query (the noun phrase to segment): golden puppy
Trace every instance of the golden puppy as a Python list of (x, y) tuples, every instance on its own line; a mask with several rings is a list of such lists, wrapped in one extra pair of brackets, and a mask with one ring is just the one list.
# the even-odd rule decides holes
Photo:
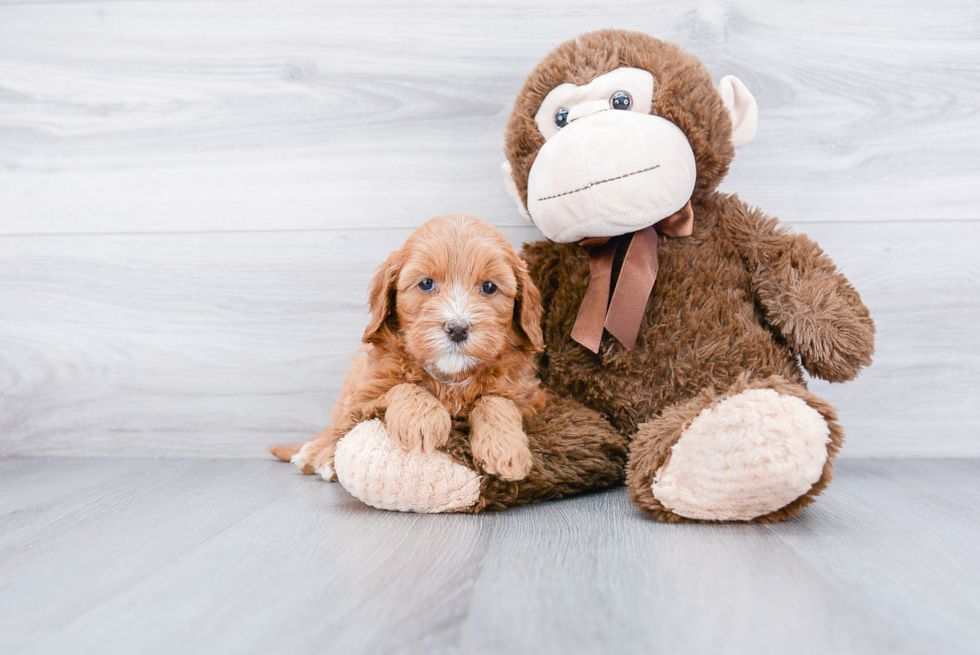
[(333, 460), (336, 443), (359, 422), (383, 417), (390, 438), (407, 450), (433, 451), (447, 444), (453, 417), (469, 419), (471, 453), (486, 471), (508, 481), (523, 479), (531, 469), (532, 459), (522, 421), (544, 408), (545, 396), (536, 377), (534, 353), (543, 350), (540, 298), (524, 264), (505, 237), (488, 223), (468, 215), (449, 215), (429, 220), (383, 263), (372, 280), (369, 298), (371, 320), (363, 335), (364, 352), (355, 359), (332, 413), (332, 425), (307, 443), (270, 448), (279, 459), (294, 461), (306, 473), (317, 473), (334, 480)]

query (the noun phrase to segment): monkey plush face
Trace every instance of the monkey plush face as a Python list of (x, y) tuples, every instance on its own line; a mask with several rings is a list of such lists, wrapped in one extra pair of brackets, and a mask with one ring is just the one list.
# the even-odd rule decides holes
[(674, 46), (641, 34), (610, 30), (588, 34), (560, 46), (533, 71), (518, 99), (508, 124), (507, 145), (508, 160), (503, 167), (506, 184), (519, 208), (550, 240), (572, 242), (591, 237), (609, 237), (640, 230), (682, 209), (695, 194), (713, 189), (727, 170), (733, 147), (748, 142), (754, 136), (757, 114), (755, 100), (738, 78), (725, 77), (717, 91), (699, 60)]
[(549, 91), (534, 119), (545, 140), (529, 173), (527, 188), (528, 204), (535, 222), (545, 235), (558, 242), (576, 241), (588, 237), (612, 236), (648, 227), (652, 215), (659, 219), (679, 211), (691, 197), (696, 182), (696, 165), (693, 151), (682, 131), (669, 120), (650, 114), (655, 81), (649, 71), (623, 67), (602, 75), (582, 86), (565, 83)]

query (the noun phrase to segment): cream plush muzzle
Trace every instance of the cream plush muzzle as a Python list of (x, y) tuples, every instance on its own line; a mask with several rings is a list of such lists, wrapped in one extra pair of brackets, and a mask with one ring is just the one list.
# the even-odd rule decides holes
[[(506, 187), (522, 216), (534, 222), (547, 238), (557, 242), (573, 242), (592, 237), (612, 237), (644, 229), (682, 209), (692, 196), (697, 176), (695, 157), (685, 134), (672, 122), (650, 113), (656, 82), (648, 71), (621, 67), (580, 86), (568, 83), (555, 87), (545, 98), (534, 119), (545, 140), (528, 174), (526, 207), (514, 179), (509, 161), (501, 165)], [(743, 83), (735, 76), (724, 76), (717, 89), (732, 121), (732, 143), (736, 148), (746, 144), (755, 136), (758, 118), (757, 102)], [(613, 109), (610, 102), (617, 90), (628, 92), (632, 100), (629, 110)], [(557, 110), (567, 110), (567, 124), (560, 129), (554, 121)]]
[(694, 154), (683, 132), (671, 122), (653, 115), (609, 109), (581, 116), (570, 115), (571, 121), (543, 145), (529, 173), (527, 209), (532, 220), (549, 239), (558, 242), (575, 242), (585, 238), (615, 236), (642, 229), (680, 210), (691, 197), (696, 181), (696, 167)]

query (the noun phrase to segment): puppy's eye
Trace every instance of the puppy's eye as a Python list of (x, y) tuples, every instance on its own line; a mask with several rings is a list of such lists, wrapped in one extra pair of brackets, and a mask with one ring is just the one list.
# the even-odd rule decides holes
[(610, 105), (612, 109), (625, 110), (629, 110), (632, 104), (632, 99), (629, 93), (625, 91), (616, 91), (610, 98)]
[(481, 289), (484, 294), (489, 295), (494, 294), (497, 290), (497, 286), (493, 283), (488, 281), (483, 284)]
[(563, 128), (567, 123), (568, 114), (568, 110), (564, 108), (560, 108), (556, 113), (554, 119), (555, 124), (559, 128)]
[(434, 286), (434, 283), (432, 279), (427, 278), (420, 281), (417, 285), (419, 289), (426, 292), (432, 290)]

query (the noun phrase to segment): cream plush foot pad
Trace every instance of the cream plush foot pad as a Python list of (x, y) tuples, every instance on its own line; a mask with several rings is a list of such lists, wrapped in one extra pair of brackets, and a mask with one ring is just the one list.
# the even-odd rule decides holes
[(771, 389), (751, 389), (730, 397), (702, 411), (692, 422), (674, 446), (668, 463), (657, 471), (652, 487), (654, 495), (665, 508), (681, 516), (705, 520), (749, 520), (782, 508), (808, 491), (820, 477), (828, 455), (829, 427), (820, 414), (800, 398), (779, 393)]
[(425, 513), (455, 512), (472, 507), (480, 498), (481, 478), (476, 472), (455, 462), (444, 453), (427, 454), (403, 451), (389, 438), (382, 422), (376, 419), (358, 424), (338, 443), (335, 455), (334, 468), (339, 481), (347, 491), (364, 503), (380, 509)]

